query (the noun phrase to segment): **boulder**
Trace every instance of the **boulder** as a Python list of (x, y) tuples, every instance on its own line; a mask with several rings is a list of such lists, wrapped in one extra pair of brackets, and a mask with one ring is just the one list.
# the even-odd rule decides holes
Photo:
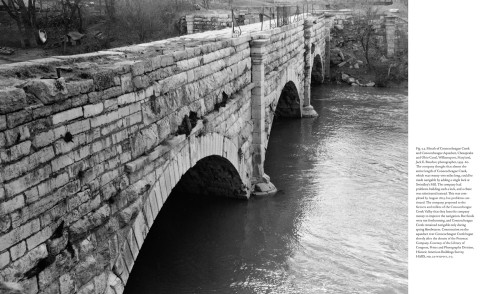
[(374, 82), (370, 82), (366, 84), (365, 85), (365, 86), (370, 87), (374, 87), (376, 84)]
[(389, 59), (384, 56), (381, 56), (379, 60), (380, 62), (384, 63), (389, 61)]
[(351, 77), (349, 75), (342, 73), (342, 80), (345, 81), (349, 81), (347, 80)]

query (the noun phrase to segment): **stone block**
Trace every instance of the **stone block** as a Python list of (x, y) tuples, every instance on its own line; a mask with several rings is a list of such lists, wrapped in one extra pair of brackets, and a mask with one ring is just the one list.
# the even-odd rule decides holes
[(106, 272), (101, 273), (101, 274), (94, 278), (95, 292), (97, 294), (99, 294), (104, 293), (104, 292), (106, 288), (107, 276)]
[(67, 274), (63, 274), (59, 279), (60, 290), (60, 294), (70, 294), (76, 292), (76, 288), (75, 283), (73, 278), (70, 274), (66, 273)]
[(169, 66), (175, 63), (174, 56), (172, 54), (168, 54), (166, 55), (162, 55), (161, 58), (161, 66), (164, 67)]
[(187, 58), (187, 52), (185, 51), (175, 51), (174, 53), (173, 51), (173, 56), (175, 61), (177, 62), (183, 60)]
[(67, 173), (63, 173), (53, 177), (37, 186), (38, 190), (38, 193), (40, 197), (44, 196), (50, 192), (63, 186), (69, 182), (69, 177)]
[(92, 75), (94, 85), (95, 85), (96, 90), (102, 90), (110, 88), (114, 86), (114, 80), (115, 74), (112, 70), (108, 71), (103, 71), (97, 72)]
[(83, 107), (84, 116), (85, 118), (89, 117), (94, 116), (101, 113), (104, 109), (104, 103), (97, 103), (99, 104), (87, 105)]
[(5, 130), (7, 127), (7, 122), (6, 115), (0, 115), (0, 131)]
[(60, 78), (58, 79), (48, 79), (32, 80), (26, 84), (25, 88), (26, 92), (35, 95), (42, 103), (46, 105), (55, 103), (66, 99), (69, 95), (64, 78)]
[(25, 254), (27, 250), (26, 247), (26, 242), (24, 241), (22, 241), (9, 249), (12, 261), (15, 261), (21, 257)]
[(94, 87), (93, 80), (81, 80), (77, 81), (72, 81), (66, 82), (66, 86), (68, 93), (69, 96), (73, 96), (77, 95), (81, 93), (86, 93), (90, 92), (94, 90)]
[(70, 231), (70, 235), (76, 238), (80, 237), (84, 235), (89, 231), (103, 224), (109, 217), (111, 211), (109, 205), (104, 205), (94, 212), (87, 215), (74, 223), (69, 227)]
[(125, 276), (128, 280), (129, 272), (124, 260), (123, 255), (119, 255), (114, 265), (113, 266), (113, 272), (119, 275), (122, 279), (123, 279)]
[(83, 116), (83, 111), (82, 107), (77, 107), (72, 109), (58, 113), (52, 116), (52, 123), (55, 125), (78, 118)]
[(110, 123), (119, 119), (119, 112), (117, 111), (113, 111), (104, 114), (97, 117), (91, 118), (91, 126), (92, 128), (101, 126), (102, 125)]
[(24, 225), (19, 227), (12, 230), (8, 233), (0, 236), (0, 251), (2, 251), (13, 246), (15, 244), (23, 240), (39, 230), (40, 228), (40, 220), (36, 219)]
[(144, 74), (145, 70), (145, 61), (135, 61), (131, 66), (131, 70), (132, 76), (138, 76)]
[(37, 135), (35, 137), (33, 141), (33, 145), (38, 148), (44, 147), (54, 142), (55, 138), (55, 134), (53, 130), (49, 130), (51, 131), (44, 132)]
[(66, 154), (55, 158), (51, 163), (52, 169), (55, 173), (56, 172), (74, 163), (74, 161), (72, 157), (70, 155)]
[(159, 212), (161, 207), (158, 206), (158, 202), (156, 200), (156, 191), (154, 190), (152, 190), (148, 198), (149, 204), (151, 207), (153, 217), (153, 221), (155, 219)]
[(27, 106), (26, 93), (21, 89), (10, 87), (0, 89), (0, 114), (4, 114), (14, 112), (22, 109)]
[[(64, 154), (69, 152), (78, 147), (84, 145), (88, 143), (88, 138), (91, 137), (86, 134), (88, 133), (81, 133), (73, 136), (74, 137), (70, 140), (60, 139), (54, 142), (53, 146), (54, 146), (55, 151), (56, 155)], [(63, 136), (66, 137), (66, 134)]]
[(10, 258), (9, 251), (4, 251), (6, 252), (0, 253), (0, 269), (4, 268), (6, 266), (10, 263)]
[(25, 140), (29, 138), (30, 136), (30, 130), (28, 126), (27, 125), (23, 125), (12, 129), (7, 130), (2, 134), (5, 136), (5, 140), (4, 140), (0, 138), (0, 141), (4, 141), (2, 145), (6, 147), (16, 144)]
[(4, 162), (5, 163), (9, 162), (14, 161), (27, 155), (31, 152), (31, 141), (25, 141), (8, 149), (4, 151), (0, 151), (0, 160)]
[(19, 195), (6, 201), (0, 203), (0, 215), (6, 215), (24, 206), (25, 202), (24, 201), (24, 197), (23, 195)]
[(30, 108), (26, 110), (22, 110), (15, 112), (7, 114), (7, 125), (9, 128), (13, 128), (24, 123), (31, 121), (33, 118), (33, 112)]
[(76, 195), (68, 199), (67, 206), (68, 204), (68, 210), (72, 210), (76, 208), (86, 202), (90, 199), (90, 194), (88, 190), (86, 190), (76, 194)]
[(128, 232), (126, 236), (127, 238), (127, 244), (130, 249), (134, 262), (137, 257), (139, 253), (140, 248), (137, 243), (137, 241), (134, 234), (132, 227)]
[(143, 212), (145, 216), (146, 221), (149, 228), (151, 228), (154, 222), (154, 218), (153, 213), (150, 202), (149, 201), (149, 196), (145, 201), (143, 205)]
[(139, 89), (143, 89), (149, 86), (150, 85), (150, 81), (149, 77), (145, 76), (134, 76), (132, 80), (132, 81), (134, 88)]
[(26, 242), (28, 250), (30, 250), (35, 247), (49, 239), (53, 232), (53, 229), (49, 226), (48, 226), (43, 229), (32, 236), (26, 240)]
[(55, 155), (52, 147), (47, 147), (29, 156), (25, 157), (21, 160), (15, 163), (8, 165), (3, 169), (2, 174), (4, 180), (9, 180), (17, 177), (32, 170), (41, 164), (51, 160), (55, 157)]
[(143, 129), (134, 136), (132, 140), (132, 158), (136, 158), (152, 148), (154, 146), (158, 144), (158, 131), (156, 125), (152, 125), (149, 127)]
[(95, 287), (93, 281), (90, 282), (80, 288), (76, 294), (94, 294)]
[(72, 224), (76, 222), (77, 220), (81, 219), (81, 224), (88, 224), (88, 220), (81, 218), (88, 214), (93, 210), (98, 208), (101, 204), (101, 199), (100, 195), (97, 195), (97, 196), (93, 198), (88, 201), (82, 203), (76, 207), (72, 210), (67, 210), (69, 211), (64, 218), (66, 223)]
[(90, 130), (90, 119), (84, 119), (86, 120), (82, 120), (78, 121), (66, 126), (67, 133), (68, 132), (69, 132), (73, 135), (74, 135)]
[(5, 191), (7, 196), (10, 197), (15, 195), (18, 193), (22, 192), (46, 179), (50, 176), (51, 170), (50, 165), (47, 165), (13, 181), (9, 183), (5, 184)]
[(118, 105), (122, 105), (132, 103), (136, 101), (136, 98), (137, 94), (133, 92), (132, 93), (128, 93), (120, 96), (118, 98)]

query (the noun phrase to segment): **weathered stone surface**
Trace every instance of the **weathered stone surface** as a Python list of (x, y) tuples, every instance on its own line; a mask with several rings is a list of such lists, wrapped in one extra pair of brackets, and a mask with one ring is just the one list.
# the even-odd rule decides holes
[(159, 142), (157, 126), (156, 125), (152, 125), (149, 127), (141, 130), (132, 140), (132, 157), (135, 158), (143, 154), (154, 146)]
[(101, 113), (104, 109), (104, 105), (101, 101), (101, 103), (91, 105), (87, 105), (83, 107), (84, 115), (86, 118), (92, 116), (94, 116)]
[[(0, 293), (5, 294), (25, 294), (25, 290), (21, 284), (10, 282), (6, 282), (0, 281)], [(1, 259), (0, 262), (1, 264)]]
[(27, 106), (26, 96), (25, 92), (21, 89), (16, 88), (12, 87), (5, 88), (0, 88), (0, 114), (4, 114), (13, 112), (22, 109)]
[(66, 84), (64, 77), (59, 79), (51, 79), (33, 80), (27, 83), (25, 87), (25, 92), (32, 94), (37, 98), (44, 104), (52, 104), (65, 99), (69, 96), (68, 90)]
[(12, 230), (8, 233), (0, 236), (0, 251), (2, 251), (13, 246), (15, 244), (26, 238), (40, 229), (40, 223), (38, 219), (36, 219), (22, 226)]
[(83, 111), (81, 107), (77, 107), (54, 115), (52, 119), (53, 124), (56, 125), (62, 122), (64, 122), (78, 118), (83, 116)]
[(9, 264), (10, 260), (10, 258), (9, 251), (6, 251), (0, 254), (0, 269), (3, 268)]
[(19, 281), (19, 274), (24, 275), (28, 273), (28, 271), (33, 269), (41, 259), (47, 257), (47, 252), (45, 244), (43, 244), (30, 251), (22, 257), (16, 261), (12, 262), (7, 268), (3, 269), (1, 273), (6, 280), (15, 281)]
[(5, 214), (1, 216), (0, 217), (0, 233), (5, 233), (9, 231), (11, 226), (11, 219), (9, 215)]
[(17, 244), (9, 249), (12, 261), (14, 261), (18, 259), (23, 256), (27, 249), (26, 244), (24, 241)]

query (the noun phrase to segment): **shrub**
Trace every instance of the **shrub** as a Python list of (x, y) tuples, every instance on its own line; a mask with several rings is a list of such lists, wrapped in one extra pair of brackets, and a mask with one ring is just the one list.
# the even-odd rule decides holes
[(167, 2), (159, 0), (125, 0), (118, 2), (118, 6), (116, 12), (118, 20), (123, 26), (124, 29), (135, 34), (141, 42), (151, 39), (161, 34), (165, 27), (164, 18)]

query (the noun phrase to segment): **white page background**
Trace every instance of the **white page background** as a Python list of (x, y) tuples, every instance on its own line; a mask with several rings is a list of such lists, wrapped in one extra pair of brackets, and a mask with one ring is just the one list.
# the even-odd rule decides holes
[[(500, 112), (500, 5), (495, 1), (432, 1), (410, 0), (409, 15), (410, 68), (409, 79), (409, 224), (409, 293), (414, 294), (500, 293)], [(473, 176), (472, 190), (469, 194), (475, 217), (474, 222), (470, 227), (474, 235), (469, 240), (476, 249), (453, 259), (415, 259), (415, 150), (417, 146), (455, 147), (468, 146), (475, 152), (469, 169)]]

